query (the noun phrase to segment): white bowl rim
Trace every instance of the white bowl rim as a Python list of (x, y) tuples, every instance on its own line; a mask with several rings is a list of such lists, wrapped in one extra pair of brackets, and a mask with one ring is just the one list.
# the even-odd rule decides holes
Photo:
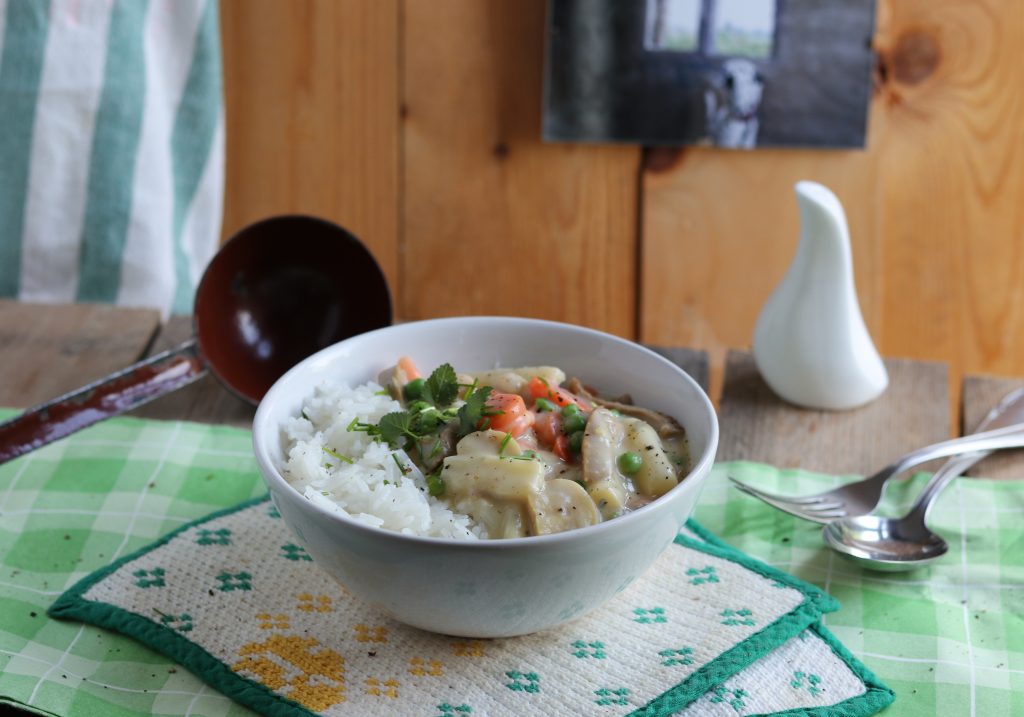
[[(717, 451), (719, 428), (717, 413), (703, 388), (685, 371), (675, 363), (636, 342), (598, 330), (569, 323), (523, 317), (503, 316), (458, 316), (405, 322), (359, 334), (327, 347), (299, 362), (275, 382), (260, 403), (254, 416), (252, 436), (254, 452), (264, 478), (303, 501), (306, 508), (369, 537), (426, 546), (447, 546), (475, 550), (507, 550), (529, 546), (541, 547), (593, 537), (612, 531), (625, 529), (653, 514), (665, 510), (672, 500), (665, 500), (681, 487), (686, 478), (709, 472)], [(267, 417), (276, 394), (292, 375), (300, 373), (326, 353), (337, 351), (342, 344), (411, 325), (424, 326), (463, 323), (467, 321), (486, 323), (493, 322), (551, 327), (571, 330), (623, 345), (646, 354), (678, 373), (680, 378), (691, 385), (710, 419), (710, 429), (705, 450), (677, 486), (647, 505), (618, 517), (593, 525), (551, 534), (513, 538), (469, 540), (410, 534), (374, 526), (328, 510), (309, 500), (285, 479), (270, 458), (260, 427), (269, 423)], [(273, 426), (276, 432), (281, 426)]]

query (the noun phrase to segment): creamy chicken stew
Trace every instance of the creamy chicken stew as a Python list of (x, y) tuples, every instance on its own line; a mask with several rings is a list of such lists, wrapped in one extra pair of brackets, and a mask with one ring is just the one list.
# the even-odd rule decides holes
[(685, 429), (672, 417), (633, 404), (628, 396), (608, 399), (576, 378), (568, 379), (561, 369), (548, 366), (509, 368), (459, 373), (446, 363), (425, 377), (410, 359), (404, 358), (380, 376), (380, 382), (405, 409), (385, 416), (376, 424), (353, 423), (348, 430), (361, 430), (404, 450), (427, 477), (428, 492), (483, 526), (491, 539), (549, 534), (596, 524), (642, 506), (671, 490), (690, 469)]

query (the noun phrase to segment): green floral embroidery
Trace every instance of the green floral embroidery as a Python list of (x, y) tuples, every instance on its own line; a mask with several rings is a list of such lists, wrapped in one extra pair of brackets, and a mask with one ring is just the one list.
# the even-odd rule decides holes
[(509, 671), (504, 674), (513, 681), (504, 686), (514, 691), (522, 691), (532, 693), (536, 693), (540, 691), (539, 683), (540, 681), (539, 675), (533, 672), (525, 673), (517, 671)]
[(729, 690), (723, 686), (719, 686), (714, 689), (714, 695), (709, 701), (713, 703), (725, 703), (729, 705), (738, 713), (744, 708), (743, 698), (750, 695), (741, 689)]
[(136, 578), (135, 585), (141, 588), (162, 587), (166, 584), (164, 579), (165, 571), (163, 568), (155, 568), (151, 570), (138, 569), (131, 574)]
[(636, 616), (633, 621), (643, 624), (656, 623), (666, 623), (667, 619), (664, 614), (665, 610), (661, 607), (656, 607), (649, 609), (637, 608), (632, 611)]
[[(812, 696), (816, 696), (823, 690), (819, 686), (822, 680), (818, 675), (796, 671), (790, 684), (794, 689), (805, 689)], [(806, 686), (804, 683), (806, 679)]]
[(783, 582), (778, 580), (777, 580), (776, 580), (772, 583), (772, 587), (783, 589), (790, 587)]
[(226, 592), (237, 590), (250, 591), (252, 586), (251, 582), (252, 576), (247, 572), (231, 573), (223, 572), (216, 577), (220, 583), (219, 590)]
[(734, 610), (726, 609), (719, 614), (725, 619), (721, 621), (721, 624), (729, 626), (753, 626), (757, 623), (752, 617), (753, 614), (751, 610), (747, 609)]
[(699, 585), (707, 583), (719, 583), (720, 581), (717, 575), (716, 568), (712, 566), (707, 566), (701, 569), (691, 568), (686, 571), (686, 575), (691, 577), (690, 584), (695, 585)]
[(282, 552), (283, 550), (282, 556), (290, 560), (295, 561), (303, 560), (306, 561), (311, 561), (311, 557), (306, 553), (305, 549), (300, 546), (292, 544), (288, 544), (281, 546)]
[(593, 693), (599, 697), (595, 700), (596, 704), (603, 706), (612, 705), (629, 705), (627, 697), (630, 691), (626, 688), (611, 689), (607, 688), (600, 688)]
[(661, 665), (668, 666), (689, 665), (693, 663), (692, 653), (693, 649), (689, 647), (684, 647), (677, 649), (669, 649), (661, 650), (658, 654), (666, 659), (662, 661)]
[(230, 536), (232, 532), (228, 529), (222, 528), (217, 530), (203, 529), (199, 529), (197, 538), (195, 542), (200, 545), (227, 545), (231, 544)]
[(436, 717), (451, 717), (454, 715), (462, 715), (472, 713), (472, 708), (466, 704), (462, 704), (455, 706), (453, 706), (447, 703), (442, 703), (436, 707), (441, 713)]
[(606, 659), (606, 654), (604, 651), (605, 644), (599, 641), (591, 642), (587, 642), (580, 640), (572, 642), (572, 647), (577, 649), (572, 653), (575, 657), (582, 659), (590, 658), (599, 659)]
[(161, 617), (161, 624), (181, 632), (190, 632), (193, 628), (193, 619), (188, 613), (184, 613), (177, 615), (160, 613)]
[(276, 507), (272, 504), (268, 507), (267, 514), (270, 518), (276, 519), (280, 519), (280, 514)]

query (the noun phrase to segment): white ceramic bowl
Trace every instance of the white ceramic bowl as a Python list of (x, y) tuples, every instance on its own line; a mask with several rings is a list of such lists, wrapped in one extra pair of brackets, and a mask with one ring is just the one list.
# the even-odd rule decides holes
[[(257, 410), (252, 434), (259, 467), (281, 516), (319, 566), (357, 596), (399, 621), (430, 631), (465, 637), (500, 637), (530, 633), (564, 623), (599, 606), (638, 578), (670, 543), (692, 511), (711, 467), (718, 441), (718, 423), (712, 404), (697, 383), (673, 363), (634, 343), (597, 331), (560, 323), (508, 317), (466, 317), (407, 323), (363, 334), (324, 349), (294, 367), (271, 388)], [(553, 535), (472, 542), (411, 536), (369, 526), (320, 509), (289, 485), (279, 470), (285, 458), (281, 426), (286, 417), (297, 415), (317, 384), (328, 379), (356, 384), (366, 382), (404, 355), (412, 356), (419, 366), (434, 367), (448, 361), (458, 370), (478, 370), (497, 366), (556, 365), (609, 395), (629, 392), (637, 403), (672, 415), (684, 425), (690, 442), (692, 470), (680, 485), (647, 507), (598, 525)]]

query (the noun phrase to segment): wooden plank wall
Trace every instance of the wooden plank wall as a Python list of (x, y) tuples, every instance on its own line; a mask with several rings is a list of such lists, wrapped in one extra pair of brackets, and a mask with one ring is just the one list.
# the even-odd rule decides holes
[(748, 347), (756, 313), (790, 261), (798, 233), (792, 183), (812, 178), (833, 188), (848, 209), (860, 298), (868, 325), (885, 355), (947, 360), (954, 393), (963, 372), (1024, 373), (1024, 69), (1018, 57), (1024, 38), (1024, 3), (1008, 0), (880, 0), (875, 44), (879, 62), (866, 151), (775, 150), (741, 153), (701, 148), (644, 152), (635, 146), (548, 145), (539, 141), (544, 17), (544, 0), (222, 0), (228, 127), (228, 182), (224, 230), (228, 234), (256, 217), (285, 210), (328, 215), (358, 233), (381, 259), (398, 295), (399, 314), (410, 319), (465, 313), (517, 314), (573, 321), (652, 343), (708, 348), (719, 377), (728, 347)]

